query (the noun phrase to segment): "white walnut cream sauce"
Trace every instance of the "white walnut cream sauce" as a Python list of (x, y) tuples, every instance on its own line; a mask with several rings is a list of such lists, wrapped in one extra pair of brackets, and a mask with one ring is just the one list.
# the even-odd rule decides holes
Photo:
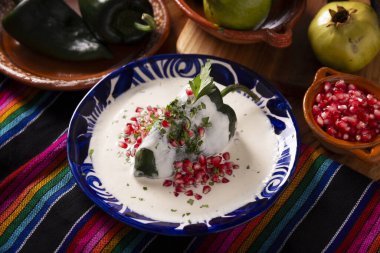
[[(122, 132), (128, 119), (135, 116), (135, 107), (159, 106), (164, 107), (174, 99), (184, 88), (189, 82), (181, 77), (167, 80), (159, 79), (146, 84), (131, 88), (129, 91), (120, 96), (102, 112), (96, 124), (90, 144), (91, 158), (96, 174), (101, 181), (105, 189), (131, 210), (152, 219), (185, 224), (202, 222), (206, 222), (218, 216), (224, 216), (230, 212), (254, 200), (256, 196), (260, 193), (273, 171), (278, 153), (277, 137), (274, 132), (269, 120), (261, 110), (248, 98), (238, 93), (232, 93), (224, 97), (224, 102), (233, 108), (237, 116), (237, 127), (235, 135), (222, 151), (228, 151), (231, 156), (231, 161), (239, 165), (240, 169), (234, 170), (234, 174), (227, 179), (231, 181), (227, 184), (218, 183), (213, 185), (212, 190), (199, 200), (182, 194), (176, 197), (173, 193), (174, 188), (161, 186), (165, 179), (158, 179), (136, 178), (133, 174), (133, 159), (127, 161), (122, 149), (118, 145), (120, 139), (119, 136)], [(213, 119), (213, 124), (218, 123), (218, 119)], [(215, 146), (219, 142), (215, 140)], [(218, 85), (219, 89), (224, 87)]]

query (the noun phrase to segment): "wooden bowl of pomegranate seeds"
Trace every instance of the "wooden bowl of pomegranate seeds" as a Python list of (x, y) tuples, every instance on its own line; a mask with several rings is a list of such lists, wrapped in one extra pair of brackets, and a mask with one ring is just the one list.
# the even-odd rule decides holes
[(325, 67), (317, 71), (314, 81), (305, 94), (303, 104), (303, 110), (306, 121), (314, 133), (325, 147), (337, 153), (345, 154), (349, 153), (353, 154), (364, 161), (374, 163), (380, 161), (380, 87), (368, 80), (362, 77), (344, 73)]

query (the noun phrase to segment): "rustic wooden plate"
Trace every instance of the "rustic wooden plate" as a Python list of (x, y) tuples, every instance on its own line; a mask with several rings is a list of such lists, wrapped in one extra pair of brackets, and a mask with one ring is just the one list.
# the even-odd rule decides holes
[(187, 16), (191, 19), (205, 31), (214, 36), (224, 41), (239, 44), (249, 44), (259, 42), (266, 42), (272, 46), (281, 48), (289, 46), (292, 42), (292, 30), (295, 25), (301, 16), (306, 6), (306, 0), (279, 0), (273, 1), (269, 16), (261, 27), (256, 30), (246, 30), (246, 31), (227, 29), (221, 29), (220, 27), (206, 19), (203, 9), (202, 1), (196, 0), (174, 0), (177, 4)]
[[(108, 45), (114, 56), (112, 60), (102, 60), (79, 62), (62, 61), (42, 55), (22, 45), (5, 32), (0, 26), (0, 72), (27, 85), (45, 89), (56, 90), (74, 90), (87, 89), (93, 86), (96, 82), (109, 73), (123, 65), (133, 60), (154, 54), (162, 45), (166, 39), (169, 33), (170, 24), (169, 15), (163, 0), (150, 0), (153, 7), (155, 19), (158, 27), (156, 31), (149, 36), (144, 41), (131, 45)], [(15, 7), (18, 1), (16, 0), (0, 0), (0, 20)], [(79, 9), (75, 0), (71, 0), (66, 1), (76, 10)]]

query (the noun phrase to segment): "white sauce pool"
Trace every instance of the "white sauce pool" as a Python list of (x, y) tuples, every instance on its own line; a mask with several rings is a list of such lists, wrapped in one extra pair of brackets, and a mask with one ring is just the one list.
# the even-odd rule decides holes
[[(162, 187), (163, 179), (155, 179), (137, 178), (133, 176), (133, 161), (127, 162), (118, 145), (119, 139), (119, 134), (123, 132), (125, 125), (129, 118), (135, 115), (135, 110), (137, 106), (145, 107), (149, 105), (163, 107), (172, 101), (188, 83), (187, 79), (180, 78), (166, 80), (160, 79), (131, 89), (119, 97), (102, 112), (96, 124), (89, 148), (93, 149), (92, 160), (94, 169), (106, 190), (132, 210), (147, 217), (157, 220), (187, 224), (207, 221), (218, 216), (224, 216), (228, 213), (254, 200), (256, 196), (260, 193), (273, 171), (278, 154), (277, 139), (268, 119), (260, 109), (249, 99), (237, 93), (232, 93), (224, 97), (224, 102), (231, 106), (235, 110), (237, 117), (237, 129), (235, 135), (229, 143), (223, 150), (231, 153), (231, 161), (240, 165), (240, 169), (234, 170), (234, 176), (227, 176), (230, 182), (226, 184), (215, 184), (209, 194), (202, 194), (203, 198), (200, 200), (181, 194), (176, 198), (173, 193), (174, 187)], [(188, 202), (189, 198), (195, 200), (191, 206)], [(193, 191), (202, 191), (202, 185)]]

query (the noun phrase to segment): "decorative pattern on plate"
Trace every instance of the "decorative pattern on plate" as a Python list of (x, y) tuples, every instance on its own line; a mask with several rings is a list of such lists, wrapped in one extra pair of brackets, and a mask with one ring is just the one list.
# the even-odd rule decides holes
[[(272, 204), (294, 170), (299, 151), (298, 132), (296, 124), (289, 105), (279, 92), (272, 87), (263, 79), (255, 73), (237, 64), (216, 57), (197, 55), (162, 55), (140, 60), (130, 64), (112, 73), (92, 89), (81, 102), (74, 114), (70, 124), (68, 146), (69, 161), (74, 175), (83, 191), (98, 205), (111, 215), (120, 220), (135, 227), (157, 233), (177, 235), (190, 235), (221, 231), (238, 225), (258, 215)], [(248, 204), (224, 216), (212, 219), (209, 223), (186, 225), (156, 221), (133, 212), (115, 198), (104, 188), (92, 167), (89, 146), (93, 128), (101, 112), (120, 95), (127, 91), (131, 87), (147, 83), (152, 80), (173, 78), (177, 77), (192, 78), (200, 71), (201, 67), (209, 59), (214, 64), (211, 73), (216, 82), (230, 85), (236, 83), (246, 85), (259, 95), (260, 100), (257, 104), (270, 120), (278, 137), (278, 153), (281, 154), (276, 163), (275, 169), (262, 191), (254, 202)]]

